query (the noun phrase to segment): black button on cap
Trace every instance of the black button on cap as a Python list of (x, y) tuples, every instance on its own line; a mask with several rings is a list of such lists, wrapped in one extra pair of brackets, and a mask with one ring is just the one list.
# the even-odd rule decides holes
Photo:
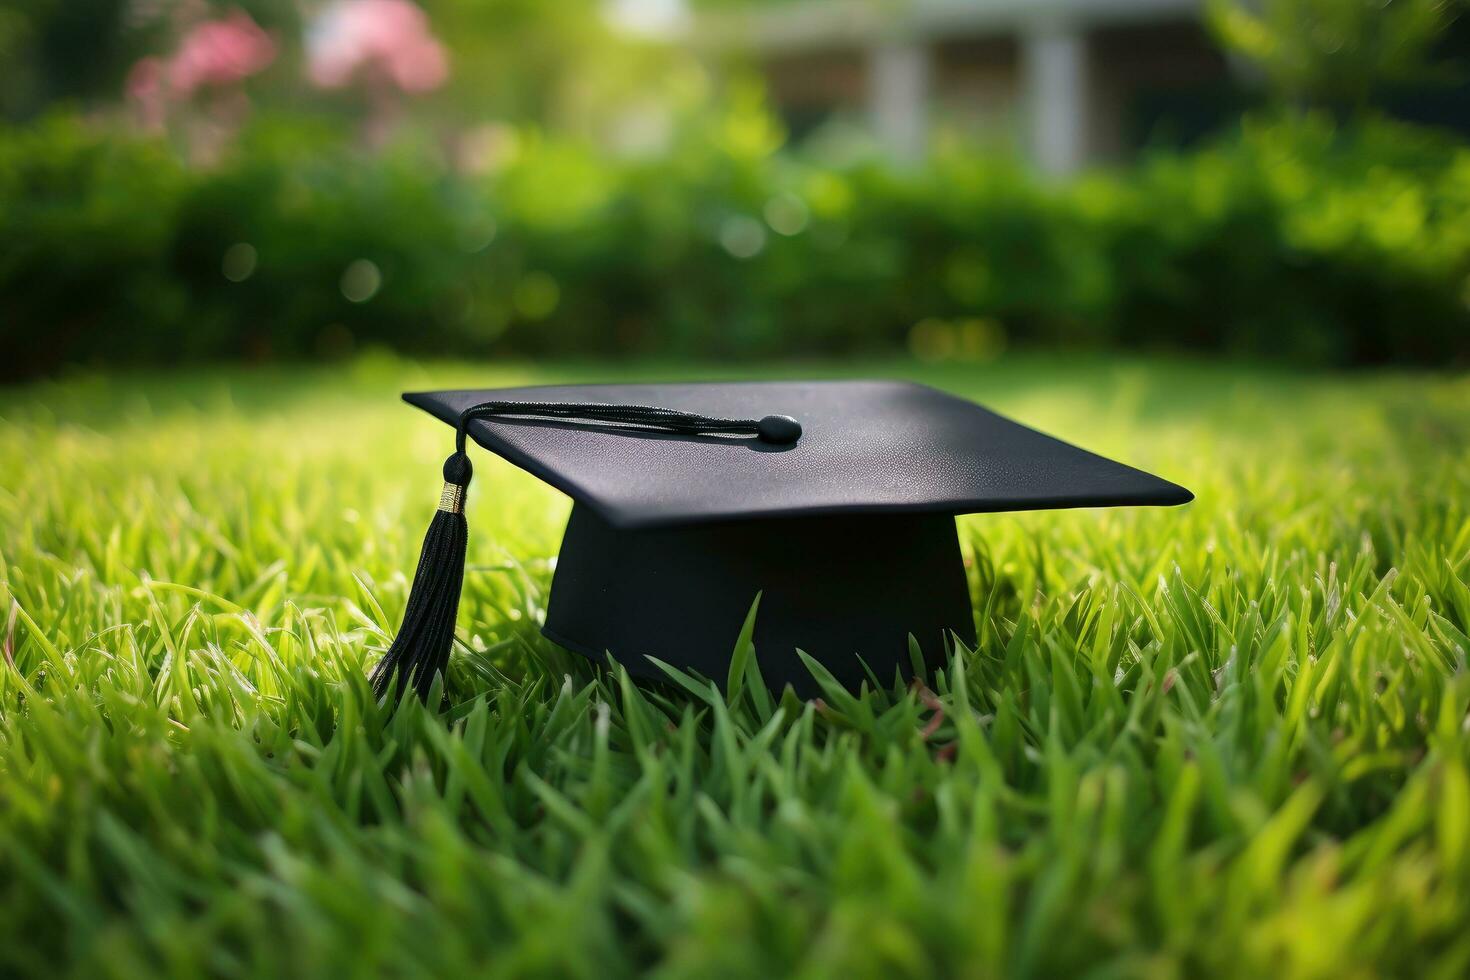
[(769, 415), (760, 419), (758, 426), (758, 436), (763, 442), (778, 444), (788, 444), (795, 443), (802, 434), (802, 427), (796, 419), (786, 415)]

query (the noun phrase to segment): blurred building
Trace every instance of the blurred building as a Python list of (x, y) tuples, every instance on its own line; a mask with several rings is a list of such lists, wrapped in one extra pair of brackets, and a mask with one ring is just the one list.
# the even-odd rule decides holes
[(1149, 132), (1151, 122), (1182, 107), (1186, 131), (1202, 122), (1188, 118), (1229, 100), (1230, 72), (1225, 57), (1213, 44), (1202, 21), (1204, 0), (792, 0), (703, 10), (686, 23), (690, 39), (703, 49), (752, 57), (768, 81), (772, 101), (799, 135), (833, 116), (866, 118), (882, 145), (899, 161), (922, 158), (936, 126), (1022, 144), (1040, 169), (1064, 175), (1088, 164), (1124, 158)]

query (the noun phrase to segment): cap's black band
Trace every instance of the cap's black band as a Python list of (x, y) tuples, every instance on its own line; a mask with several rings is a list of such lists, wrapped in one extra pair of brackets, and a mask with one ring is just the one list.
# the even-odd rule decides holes
[(518, 417), (614, 424), (640, 429), (691, 435), (751, 435), (769, 443), (788, 444), (798, 441), (802, 432), (801, 424), (791, 416), (769, 415), (759, 419), (732, 419), (707, 416), (654, 406), (586, 403), (513, 401), (487, 401), (469, 407), (459, 414), (455, 447), (461, 454), (465, 450), (467, 425), (471, 420), (493, 417)]

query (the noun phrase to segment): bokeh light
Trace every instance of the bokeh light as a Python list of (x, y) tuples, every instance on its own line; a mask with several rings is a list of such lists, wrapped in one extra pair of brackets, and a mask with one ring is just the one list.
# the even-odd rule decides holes
[(378, 292), (382, 284), (382, 277), (379, 267), (369, 259), (357, 259), (350, 263), (344, 271), (340, 280), (340, 289), (343, 296), (353, 303), (364, 303), (372, 299)]

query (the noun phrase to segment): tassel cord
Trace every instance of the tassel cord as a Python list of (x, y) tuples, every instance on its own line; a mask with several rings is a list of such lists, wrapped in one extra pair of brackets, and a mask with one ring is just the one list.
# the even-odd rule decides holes
[(518, 417), (617, 424), (647, 430), (690, 435), (755, 435), (767, 443), (794, 443), (801, 433), (800, 423), (788, 416), (771, 415), (758, 419), (736, 419), (708, 416), (655, 406), (588, 403), (510, 401), (486, 401), (467, 408), (460, 414), (456, 435), (456, 451), (464, 453), (467, 441), (467, 426), (472, 420), (496, 417)]

